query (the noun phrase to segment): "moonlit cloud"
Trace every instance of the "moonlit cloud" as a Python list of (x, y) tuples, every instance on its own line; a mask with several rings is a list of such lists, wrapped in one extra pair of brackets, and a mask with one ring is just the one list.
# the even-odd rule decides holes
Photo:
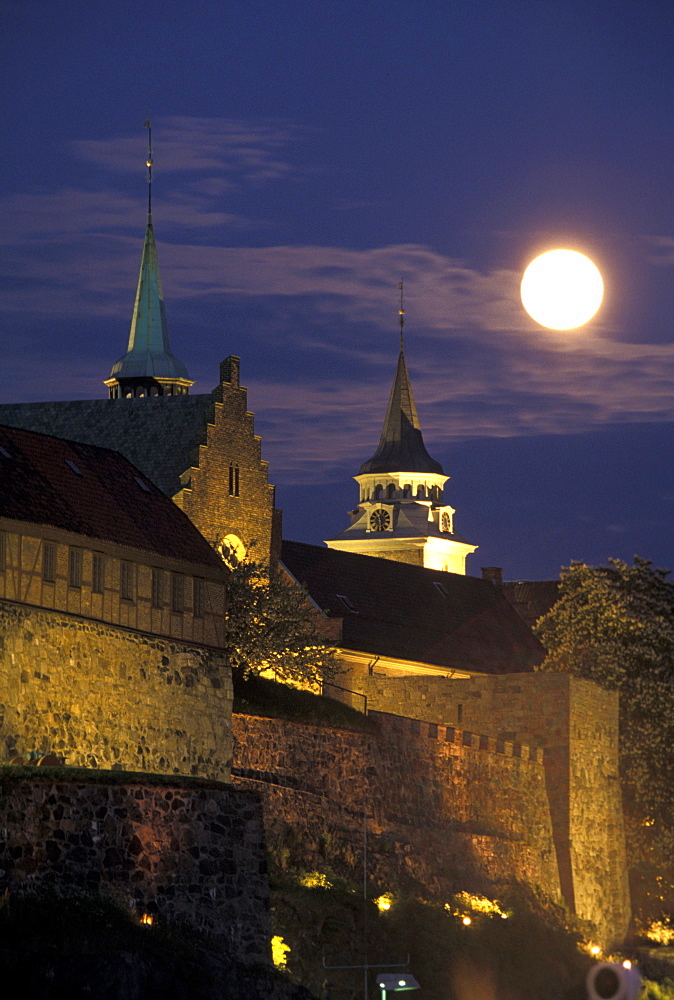
[[(162, 149), (155, 170), (181, 177), (167, 186), (154, 222), (173, 348), (184, 357), (173, 336), (175, 315), (187, 316), (202, 333), (204, 351), (215, 358), (212, 369), (201, 371), (199, 391), (212, 387), (216, 362), (229, 350), (221, 330), (212, 328), (212, 306), (264, 312), (266, 325), (247, 336), (251, 354), (272, 344), (293, 359), (303, 378), (294, 380), (292, 363), (266, 378), (247, 357), (249, 395), (276, 482), (305, 482), (334, 475), (336, 468), (357, 468), (376, 448), (397, 355), (397, 281), (404, 277), (408, 361), (427, 446), (435, 456), (455, 441), (472, 438), (575, 433), (609, 424), (674, 421), (674, 354), (667, 344), (624, 343), (602, 318), (577, 332), (563, 333), (542, 330), (524, 313), (519, 296), (520, 273), (505, 267), (482, 268), (419, 243), (353, 247), (322, 245), (238, 245), (254, 227), (259, 242), (266, 220), (225, 212), (228, 195), (236, 189), (288, 182), (303, 175), (292, 163), (292, 147), (302, 132), (288, 123), (166, 117), (153, 124)], [(77, 142), (76, 152), (84, 161), (114, 176), (119, 184), (98, 192), (74, 187), (59, 191), (16, 194), (0, 202), (0, 248), (4, 261), (3, 308), (30, 331), (52, 324), (87, 326), (94, 332), (84, 351), (62, 338), (57, 350), (36, 338), (30, 363), (8, 350), (5, 378), (16, 398), (48, 398), (57, 386), (78, 384), (69, 396), (99, 396), (100, 382), (125, 344), (140, 256), (145, 211), (143, 187), (135, 198), (123, 192), (124, 175), (138, 172), (143, 140), (136, 135)], [(674, 240), (658, 236), (647, 241), (658, 263), (674, 263)], [(95, 343), (97, 326), (114, 322), (119, 333), (114, 345)], [(103, 367), (95, 358), (107, 351)]]
[[(154, 171), (167, 173), (212, 174), (231, 185), (236, 181), (257, 184), (300, 174), (283, 153), (300, 132), (296, 125), (272, 120), (253, 123), (221, 118), (192, 118), (175, 116), (160, 118), (153, 122), (153, 136), (155, 147), (161, 150), (155, 158)], [(121, 173), (138, 173), (139, 157), (145, 148), (137, 132), (132, 135), (96, 140), (82, 140), (76, 143), (76, 150), (82, 158), (104, 169)]]

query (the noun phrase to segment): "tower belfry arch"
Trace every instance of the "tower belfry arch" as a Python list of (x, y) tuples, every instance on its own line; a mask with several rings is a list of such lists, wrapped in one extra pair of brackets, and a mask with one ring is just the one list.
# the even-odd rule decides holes
[(362, 464), (355, 479), (359, 486), (359, 505), (350, 513), (351, 523), (341, 534), (325, 542), (329, 547), (466, 575), (465, 558), (477, 548), (456, 533), (454, 523), (455, 509), (444, 501), (444, 487), (449, 478), (440, 464), (431, 457), (425, 446), (406, 362), (404, 343), (404, 321), (403, 282), (399, 281), (400, 352), (379, 444), (373, 456)]

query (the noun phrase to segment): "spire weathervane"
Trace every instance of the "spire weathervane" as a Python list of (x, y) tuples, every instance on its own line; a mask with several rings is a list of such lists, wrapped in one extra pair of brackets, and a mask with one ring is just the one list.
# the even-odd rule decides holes
[(403, 292), (403, 281), (402, 277), (398, 284), (398, 287), (400, 291), (400, 304), (399, 308), (400, 326), (400, 349), (402, 353), (404, 347), (403, 334), (404, 321)]
[(151, 134), (151, 122), (149, 118), (144, 121), (144, 125), (148, 130), (148, 150), (146, 162), (147, 169), (148, 191), (148, 218), (151, 218), (152, 183), (152, 166), (153, 162)]

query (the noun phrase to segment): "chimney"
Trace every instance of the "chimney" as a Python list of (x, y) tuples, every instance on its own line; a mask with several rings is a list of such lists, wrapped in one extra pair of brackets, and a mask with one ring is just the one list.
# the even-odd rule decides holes
[(239, 384), (240, 358), (231, 354), (220, 364), (220, 384), (227, 383), (238, 389)]
[(502, 584), (502, 567), (481, 567), (482, 579), (490, 582), (497, 587)]

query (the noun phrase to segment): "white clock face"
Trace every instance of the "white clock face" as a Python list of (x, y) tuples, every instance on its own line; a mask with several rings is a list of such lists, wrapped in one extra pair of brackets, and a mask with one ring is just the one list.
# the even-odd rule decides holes
[(378, 509), (371, 514), (370, 521), (370, 526), (372, 530), (381, 532), (386, 530), (389, 528), (391, 521), (390, 515), (388, 511), (382, 509)]

